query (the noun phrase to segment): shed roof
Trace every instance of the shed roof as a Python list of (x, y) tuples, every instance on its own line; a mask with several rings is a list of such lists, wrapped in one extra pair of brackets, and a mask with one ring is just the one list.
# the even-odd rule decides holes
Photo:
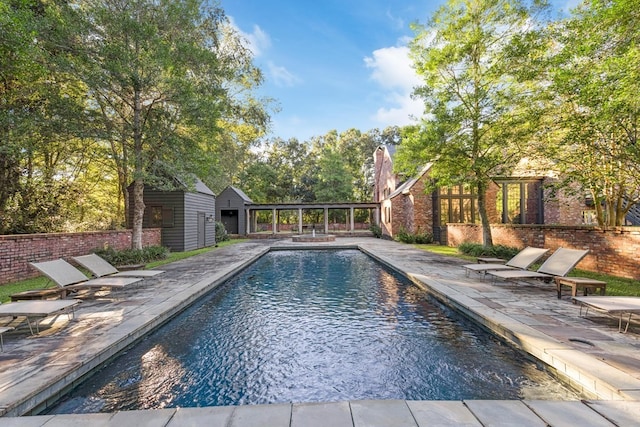
[(236, 193), (245, 203), (246, 204), (253, 204), (253, 201), (240, 189), (236, 187), (232, 186), (228, 186), (228, 187), (224, 189), (221, 193), (221, 196), (224, 192), (228, 191), (232, 191)]

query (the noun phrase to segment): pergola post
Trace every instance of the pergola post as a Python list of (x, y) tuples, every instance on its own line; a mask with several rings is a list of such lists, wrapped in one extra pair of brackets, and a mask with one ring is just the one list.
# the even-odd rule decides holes
[(329, 227), (328, 220), (328, 207), (324, 207), (324, 234), (328, 234)]
[(303, 212), (302, 208), (298, 208), (298, 232), (301, 234), (303, 234), (303, 216), (302, 212)]
[(354, 212), (354, 208), (352, 207), (351, 206), (349, 214), (350, 216), (350, 231), (353, 232), (355, 231), (355, 227)]
[(276, 216), (277, 214), (277, 210), (278, 209), (274, 208), (272, 210), (272, 234), (276, 234), (277, 220)]

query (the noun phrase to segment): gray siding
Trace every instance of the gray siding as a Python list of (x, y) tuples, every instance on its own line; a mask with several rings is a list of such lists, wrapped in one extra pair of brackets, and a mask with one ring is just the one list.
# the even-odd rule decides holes
[(198, 249), (198, 214), (203, 212), (205, 216), (204, 233), (204, 246), (211, 246), (215, 244), (215, 223), (206, 221), (207, 217), (215, 215), (215, 210), (216, 198), (210, 195), (199, 193), (184, 193), (184, 204), (185, 208), (184, 213), (184, 251)]
[(216, 199), (216, 221), (222, 221), (221, 211), (226, 210), (237, 210), (238, 214), (238, 234), (242, 235), (246, 234), (246, 200), (231, 187), (228, 187), (220, 193)]
[[(152, 220), (152, 212), (155, 208), (159, 208), (163, 211), (162, 226), (162, 245), (175, 252), (181, 252), (196, 249), (200, 246), (198, 242), (198, 213), (204, 213), (205, 217), (204, 232), (204, 246), (211, 246), (215, 244), (215, 224), (211, 222), (206, 222), (206, 218), (215, 215), (215, 195), (198, 192), (192, 193), (181, 191), (159, 191), (145, 186), (144, 193), (145, 210), (143, 222), (143, 228), (153, 227)], [(129, 214), (130, 224), (133, 219), (133, 213), (130, 209)], [(132, 186), (129, 190), (131, 195)]]

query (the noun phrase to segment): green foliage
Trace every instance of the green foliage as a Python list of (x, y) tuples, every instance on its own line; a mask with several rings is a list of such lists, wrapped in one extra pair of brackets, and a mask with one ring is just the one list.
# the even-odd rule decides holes
[(369, 230), (373, 233), (374, 237), (379, 238), (383, 237), (382, 236), (382, 230), (380, 226), (376, 224), (372, 224), (369, 226)]
[(485, 195), (492, 176), (508, 175), (523, 155), (523, 148), (531, 136), (535, 127), (531, 116), (525, 113), (531, 91), (528, 68), (530, 59), (537, 57), (533, 43), (527, 42), (535, 32), (537, 3), (529, 9), (522, 0), (481, 0), (469, 2), (451, 0), (437, 10), (427, 26), (413, 25), (416, 35), (409, 47), (416, 71), (423, 81), (414, 94), (425, 102), (425, 115), (421, 124), (408, 129), (399, 151), (400, 166), (403, 170), (414, 173), (430, 161), (435, 161), (430, 173), (439, 185), (467, 184), (473, 188), (478, 196), (478, 208), (483, 227), (483, 240), (486, 245), (492, 245)]
[(604, 226), (621, 226), (631, 206), (640, 202), (640, 149), (638, 143), (638, 130), (640, 126), (640, 71), (637, 65), (640, 60), (640, 10), (636, 0), (605, 1), (601, 0), (587, 0), (575, 9), (572, 17), (556, 24), (548, 34), (549, 43), (556, 43), (563, 48), (553, 54), (547, 68), (552, 82), (542, 94), (547, 97), (542, 115), (546, 120), (545, 126), (540, 129), (540, 155), (551, 160), (567, 179), (560, 184), (565, 188), (578, 185), (592, 197), (598, 223)]
[(522, 249), (500, 245), (494, 245), (490, 247), (486, 247), (481, 244), (467, 242), (459, 245), (458, 247), (458, 251), (464, 254), (476, 257), (495, 257), (507, 260), (516, 255)]
[(411, 233), (407, 232), (404, 228), (400, 228), (402, 229), (396, 234), (396, 240), (404, 243), (413, 244), (426, 244), (433, 243), (433, 236), (431, 233), (418, 231), (417, 233)]
[(215, 237), (216, 243), (218, 243), (226, 241), (230, 239), (230, 238), (224, 225), (222, 222), (215, 222)]
[(166, 258), (169, 254), (168, 248), (161, 246), (150, 246), (140, 249), (130, 249), (118, 251), (110, 247), (96, 250), (95, 253), (106, 260), (113, 265), (118, 266), (136, 264), (145, 264), (149, 262)]

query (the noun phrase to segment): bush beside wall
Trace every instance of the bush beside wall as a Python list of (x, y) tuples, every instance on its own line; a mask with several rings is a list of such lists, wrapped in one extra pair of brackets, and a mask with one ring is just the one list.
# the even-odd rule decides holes
[[(98, 248), (111, 247), (117, 250), (123, 250), (131, 247), (132, 234), (130, 229), (119, 231), (109, 231), (74, 233), (60, 233), (17, 235), (0, 235), (0, 284), (16, 281), (38, 276), (38, 272), (27, 264), (30, 262), (40, 262), (62, 258), (67, 260), (71, 257), (87, 254)], [(161, 229), (157, 228), (143, 229), (143, 246), (161, 246)]]
[[(497, 224), (492, 226), (493, 244), (523, 248), (529, 246), (548, 248), (554, 250), (560, 247), (579, 249), (590, 249), (589, 254), (578, 265), (579, 269), (598, 272), (615, 276), (640, 280), (640, 227), (618, 227), (604, 228), (587, 226), (518, 225)], [(480, 225), (466, 224), (447, 224), (447, 245), (452, 246), (457, 246), (461, 243), (468, 242), (482, 243), (482, 231)]]

